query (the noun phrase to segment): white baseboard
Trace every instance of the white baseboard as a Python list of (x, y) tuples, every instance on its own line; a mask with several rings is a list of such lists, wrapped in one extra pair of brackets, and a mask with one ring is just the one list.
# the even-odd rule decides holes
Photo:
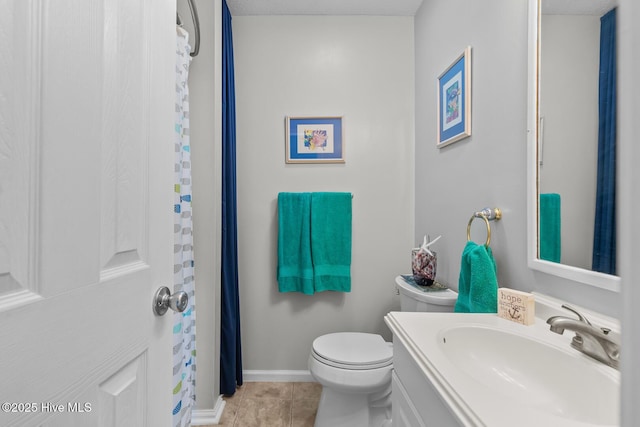
[(316, 382), (308, 370), (243, 370), (243, 379), (247, 382)]
[(210, 425), (217, 425), (221, 419), (226, 403), (220, 395), (215, 404), (213, 409), (203, 409), (199, 410), (195, 409), (192, 412), (191, 426)]

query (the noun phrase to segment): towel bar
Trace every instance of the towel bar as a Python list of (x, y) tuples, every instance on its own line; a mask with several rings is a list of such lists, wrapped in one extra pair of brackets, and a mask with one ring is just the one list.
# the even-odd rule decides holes
[(492, 209), (487, 207), (479, 211), (474, 213), (473, 216), (476, 217), (481, 217), (483, 214), (489, 221), (496, 220), (500, 220), (502, 216), (501, 209), (497, 208)]
[(487, 238), (485, 244), (486, 247), (489, 247), (491, 238), (491, 230), (489, 222), (495, 220), (500, 220), (502, 216), (501, 210), (498, 208), (490, 209), (492, 208), (485, 208), (480, 211), (474, 213), (471, 217), (468, 223), (467, 230), (467, 241), (471, 241), (470, 231), (472, 223), (475, 218), (481, 218), (484, 220), (487, 230)]

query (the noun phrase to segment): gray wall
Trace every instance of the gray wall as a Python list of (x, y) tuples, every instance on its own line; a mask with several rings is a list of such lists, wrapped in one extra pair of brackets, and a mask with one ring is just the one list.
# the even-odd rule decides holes
[[(359, 331), (380, 333), (391, 339), (382, 317), (389, 311), (400, 307), (394, 291), (394, 276), (410, 270), (410, 250), (413, 245), (413, 172), (414, 110), (413, 17), (240, 16), (233, 19), (235, 67), (236, 71), (239, 271), (243, 356), (244, 368), (248, 370), (306, 370), (312, 341), (321, 334), (340, 331)], [(352, 292), (348, 293), (323, 292), (310, 296), (295, 293), (278, 293), (276, 280), (277, 250), (277, 193), (283, 191), (345, 191), (353, 193)], [(343, 115), (346, 163), (329, 165), (285, 165), (284, 116), (318, 116)]]
[[(619, 307), (618, 294), (583, 285), (529, 269), (527, 263), (526, 239), (527, 203), (526, 197), (527, 87), (527, 0), (496, 0), (489, 2), (477, 2), (465, 0), (431, 0), (423, 3), (415, 18), (416, 110), (415, 201), (416, 211), (415, 240), (427, 232), (433, 235), (443, 234), (443, 238), (437, 243), (439, 280), (457, 288), (461, 252), (465, 244), (467, 223), (472, 213), (486, 206), (497, 206), (503, 210), (503, 219), (492, 224), (492, 247), (497, 264), (499, 285), (526, 291), (538, 291), (615, 317)], [(468, 45), (472, 45), (472, 136), (441, 149), (436, 148), (436, 79)], [(474, 221), (472, 239), (478, 242), (484, 241), (486, 234), (482, 221)]]

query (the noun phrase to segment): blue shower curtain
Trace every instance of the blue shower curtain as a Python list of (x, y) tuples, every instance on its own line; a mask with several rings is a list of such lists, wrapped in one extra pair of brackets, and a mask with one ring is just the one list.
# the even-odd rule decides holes
[(616, 8), (601, 17), (600, 65), (599, 84), (599, 120), (598, 153), (597, 187), (592, 266), (592, 270), (609, 274), (616, 274)]
[(236, 136), (233, 46), (231, 22), (231, 15), (225, 0), (222, 3), (222, 117), (222, 227), (221, 324), (220, 393), (226, 395), (234, 395), (237, 385), (243, 385), (242, 368), (238, 276), (237, 245), (236, 160)]

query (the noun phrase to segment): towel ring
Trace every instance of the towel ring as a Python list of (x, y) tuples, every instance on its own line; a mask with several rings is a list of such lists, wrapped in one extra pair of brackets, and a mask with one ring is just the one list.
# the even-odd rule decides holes
[(485, 247), (489, 247), (491, 238), (491, 230), (488, 218), (486, 216), (484, 213), (481, 213), (477, 215), (476, 214), (472, 215), (468, 223), (467, 230), (467, 241), (471, 241), (470, 230), (471, 232), (471, 226), (474, 219), (478, 217), (482, 218), (484, 220), (487, 230), (487, 237), (485, 245)]

